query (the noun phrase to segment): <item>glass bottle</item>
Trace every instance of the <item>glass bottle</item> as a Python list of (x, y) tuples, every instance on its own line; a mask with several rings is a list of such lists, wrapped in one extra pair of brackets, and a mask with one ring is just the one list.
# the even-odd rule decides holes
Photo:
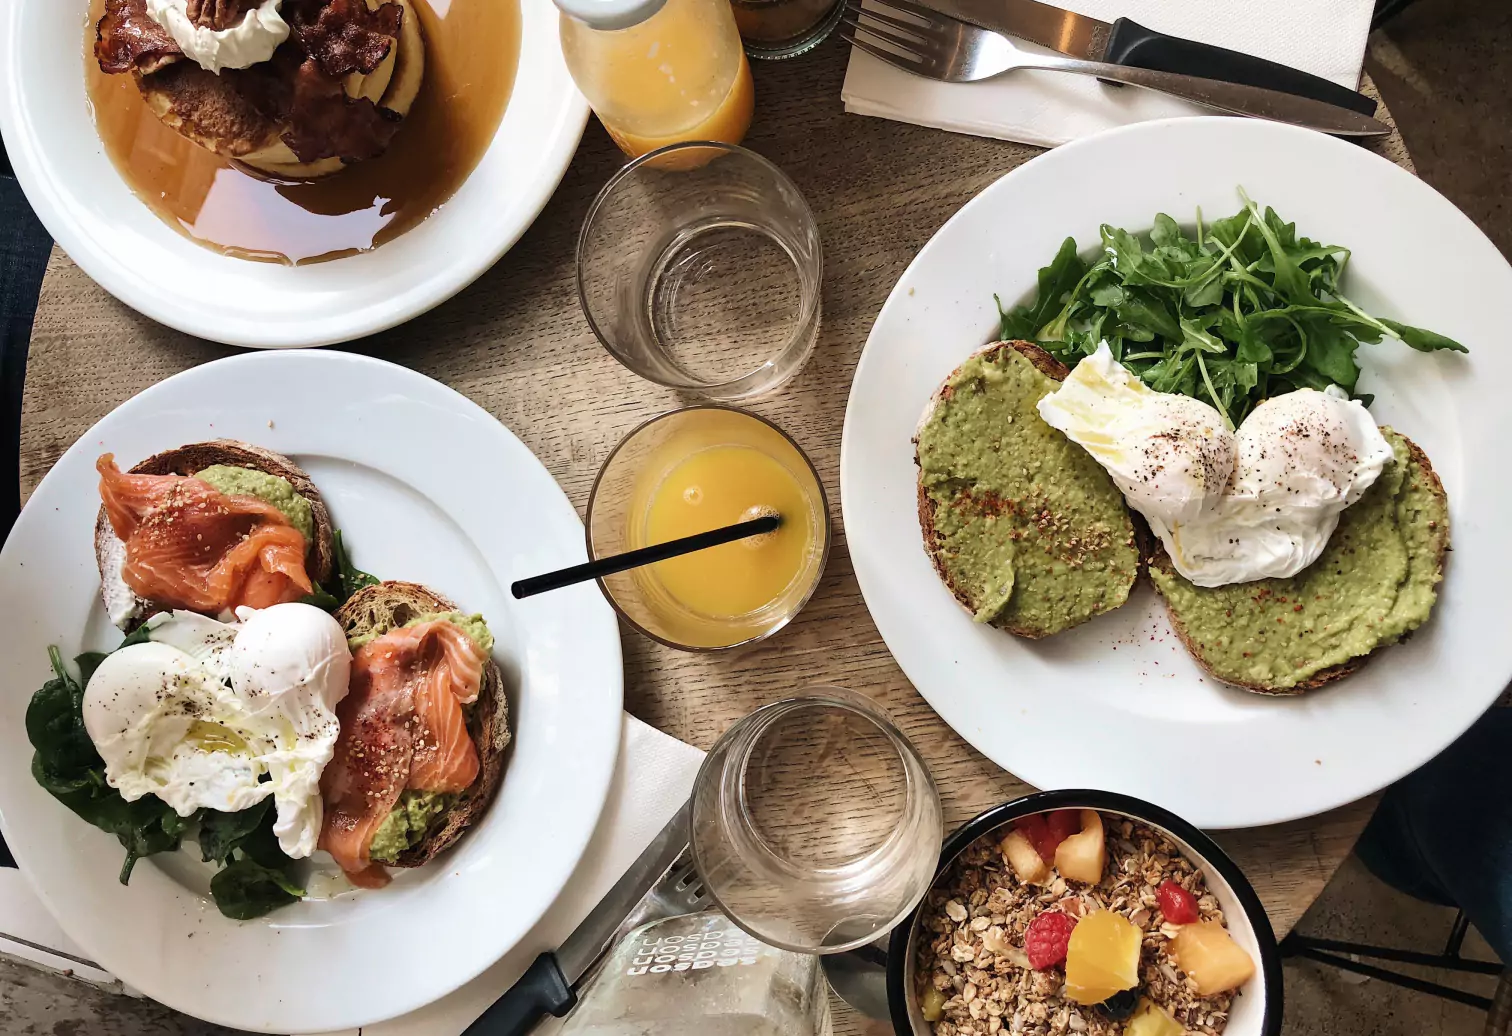
[(627, 155), (636, 157), (663, 146), (684, 141), (711, 140), (738, 145), (749, 127), (754, 107), (754, 91), (749, 68), (729, 0), (555, 0), (562, 13), (560, 30), (564, 56), (572, 76), (612, 138)]
[(776, 949), (743, 932), (717, 911), (662, 919), (630, 932), (613, 950), (564, 1025), (561, 1036), (827, 1036), (831, 1032), (827, 988), (817, 957)]

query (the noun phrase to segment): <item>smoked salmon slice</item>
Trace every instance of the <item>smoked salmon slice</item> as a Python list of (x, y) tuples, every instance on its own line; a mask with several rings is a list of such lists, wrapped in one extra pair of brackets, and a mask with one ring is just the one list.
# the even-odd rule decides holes
[(293, 601), (314, 590), (305, 565), (307, 545), (304, 537), (277, 508), (251, 495), (227, 495), (195, 477), (122, 473), (109, 453), (97, 460), (101, 496), (111, 528), (126, 546), (122, 578), (137, 595), (156, 604), (216, 614), (244, 605), (257, 608)]
[(353, 658), (348, 695), (336, 706), (341, 733), (321, 781), (325, 810), (319, 847), (329, 851), (355, 885), (377, 888), (388, 881), (387, 873), (370, 859), (372, 840), (405, 789), (458, 794), (472, 785), (480, 772), (479, 752), (467, 730), (463, 706), (475, 702), (481, 689), (487, 657), (463, 629), (444, 619), (391, 630), (359, 648)]

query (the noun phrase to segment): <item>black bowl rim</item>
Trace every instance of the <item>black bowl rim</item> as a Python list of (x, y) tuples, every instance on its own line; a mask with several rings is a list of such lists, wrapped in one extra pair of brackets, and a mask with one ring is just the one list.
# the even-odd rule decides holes
[[(979, 837), (1020, 817), (1059, 808), (1089, 808), (1124, 814), (1167, 831), (1194, 849), (1231, 887), (1255, 933), (1259, 951), (1261, 979), (1265, 997), (1260, 1036), (1280, 1036), (1283, 1011), (1283, 976), (1280, 954), (1269, 918), (1248, 879), (1234, 862), (1207, 834), (1168, 810), (1132, 796), (1100, 790), (1066, 789), (1034, 793), (985, 810), (956, 829), (944, 842), (938, 867), (930, 886), (931, 891), (955, 858)], [(915, 1036), (908, 1008), (905, 973), (908, 944), (923, 901), (893, 930), (888, 946), (887, 988), (889, 1008), (896, 1036)]]

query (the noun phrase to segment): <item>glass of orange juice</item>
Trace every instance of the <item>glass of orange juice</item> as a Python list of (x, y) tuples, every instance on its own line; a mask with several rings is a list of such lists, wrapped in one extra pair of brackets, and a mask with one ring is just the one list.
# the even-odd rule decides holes
[(780, 169), (756, 153), (734, 145), (703, 142), (661, 148), (629, 163), (610, 180), (592, 204), (581, 231), (577, 253), (577, 281), (582, 308), (598, 339), (621, 363), (643, 378), (707, 399), (728, 402), (770, 392), (797, 374), (813, 350), (819, 329), (822, 251), (817, 222), (798, 189)]
[(676, 410), (645, 422), (626, 436), (605, 461), (591, 493), (586, 524), (589, 556), (595, 559), (776, 513), (783, 519), (778, 530), (602, 578), (599, 585), (623, 618), (643, 634), (673, 647), (701, 651), (721, 650), (761, 640), (786, 625), (811, 597), (822, 574), (831, 541), (826, 495), (811, 462), (793, 440), (771, 423), (748, 412), (724, 406), (705, 405)]

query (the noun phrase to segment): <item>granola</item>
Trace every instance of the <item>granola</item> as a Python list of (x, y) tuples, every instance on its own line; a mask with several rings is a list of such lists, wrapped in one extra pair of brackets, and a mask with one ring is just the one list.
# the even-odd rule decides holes
[(1151, 828), (1116, 815), (1102, 814), (1108, 858), (1101, 882), (1095, 886), (1071, 883), (1052, 870), (1044, 884), (1021, 883), (998, 846), (1005, 831), (992, 832), (967, 848), (925, 898), (915, 980), (921, 1003), (927, 995), (938, 1013), (933, 1036), (1060, 1036), (1065, 1033), (1122, 1036), (1127, 1026), (1096, 1007), (1085, 1007), (1063, 997), (1064, 968), (1034, 971), (1024, 948), (1025, 931), (1039, 913), (1053, 908), (1079, 918), (1096, 909), (1120, 913), (1142, 931), (1139, 993), (1173, 1016), (1190, 1033), (1214, 1036), (1224, 1030), (1234, 992), (1199, 997), (1195, 982), (1182, 973), (1169, 947), (1179, 928), (1162, 915), (1157, 888), (1170, 879), (1194, 895), (1202, 921), (1223, 921), (1222, 911), (1197, 870), (1168, 838)]

